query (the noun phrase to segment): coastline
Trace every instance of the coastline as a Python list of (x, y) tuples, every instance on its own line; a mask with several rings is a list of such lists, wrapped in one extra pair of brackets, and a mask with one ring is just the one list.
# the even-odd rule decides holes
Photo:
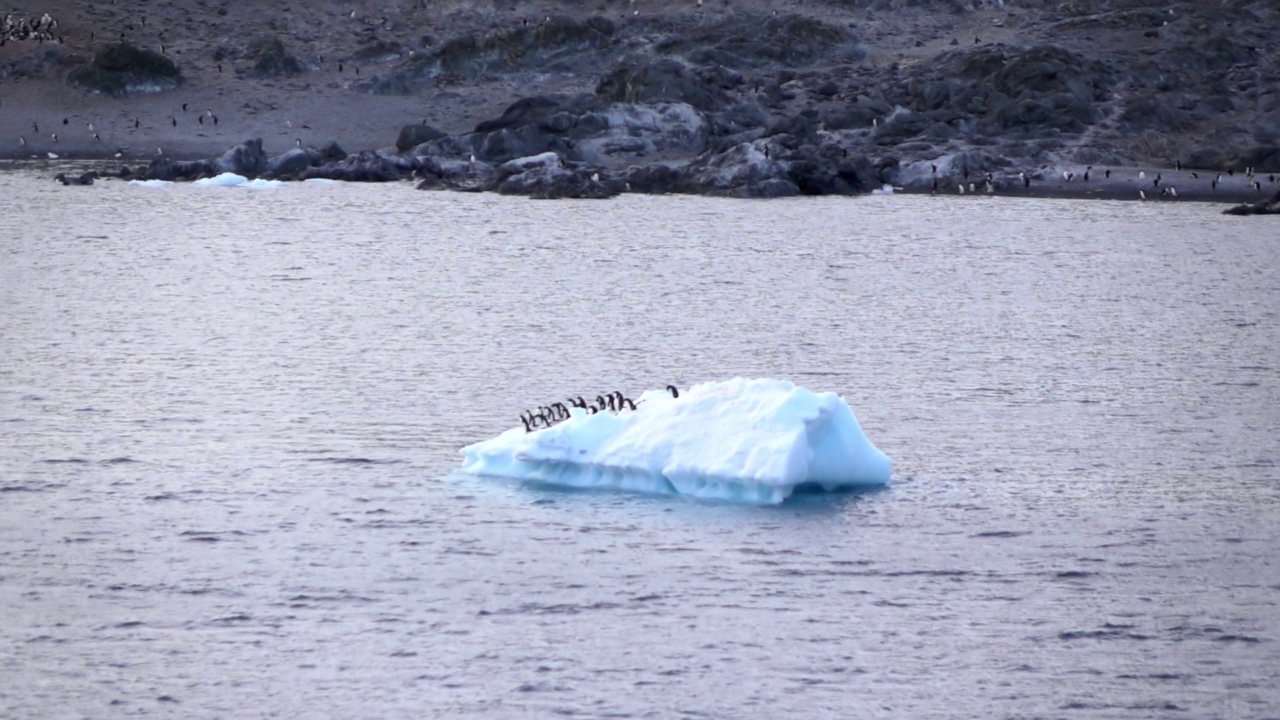
[[(57, 45), (12, 42), (0, 47), (0, 158), (13, 162), (104, 161), (143, 171), (160, 157), (159, 179), (187, 179), (227, 170), (257, 174), (262, 164), (218, 165), (214, 160), (258, 138), (257, 156), (269, 158), (332, 145), (363, 159), (325, 170), (313, 149), (310, 164), (270, 176), (291, 179), (337, 173), (336, 179), (436, 179), (428, 186), (496, 190), (543, 197), (606, 196), (620, 192), (673, 192), (748, 197), (867, 193), (888, 184), (908, 193), (983, 194), (988, 176), (999, 196), (1237, 203), (1267, 201), (1280, 186), (1280, 138), (1268, 133), (1270, 117), (1280, 126), (1280, 93), (1260, 91), (1258, 83), (1280, 75), (1280, 61), (1252, 50), (1259, 33), (1246, 22), (1210, 44), (1185, 46), (1202, 35), (1203, 7), (1175, 0), (1155, 33), (1141, 14), (1120, 20), (1084, 1), (1069, 15), (986, 2), (965, 10), (939, 0), (936, 9), (892, 2), (875, 10), (865, 4), (800, 6), (781, 14), (768, 3), (746, 0), (729, 10), (654, 0), (640, 10), (607, 4), (589, 10), (554, 1), (513, 0), (499, 10), (450, 2), (409, 7), (306, 7), (287, 17), (257, 7), (229, 6), (214, 13), (180, 2), (158, 8), (132, 0), (97, 9), (54, 0), (47, 9), (60, 21)], [(108, 37), (163, 54), (182, 70), (176, 89), (117, 97), (74, 89), (67, 77), (102, 50)], [(1205, 66), (1177, 102), (1230, 111), (1178, 110), (1148, 83), (1174, 59)], [(533, 162), (540, 175), (500, 189), (511, 165), (551, 152), (556, 166)], [(284, 39), (274, 61), (291, 63), (291, 71), (264, 73), (260, 37)], [(403, 130), (421, 125), (433, 140), (403, 146)], [(1257, 21), (1256, 9), (1238, 3), (1217, 12)], [(1259, 187), (1243, 171), (1257, 166)]]

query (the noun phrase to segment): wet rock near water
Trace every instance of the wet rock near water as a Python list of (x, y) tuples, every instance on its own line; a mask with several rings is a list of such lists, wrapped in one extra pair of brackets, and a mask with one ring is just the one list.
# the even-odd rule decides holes
[(153, 51), (122, 42), (105, 46), (96, 52), (91, 61), (69, 73), (67, 81), (73, 87), (92, 94), (102, 94), (118, 97), (134, 94), (156, 93), (174, 89), (183, 83), (183, 77), (177, 66), (169, 58)]
[(1224, 210), (1223, 214), (1244, 216), (1253, 215), (1275, 215), (1280, 214), (1280, 191), (1277, 191), (1270, 199), (1255, 203), (1238, 205)]

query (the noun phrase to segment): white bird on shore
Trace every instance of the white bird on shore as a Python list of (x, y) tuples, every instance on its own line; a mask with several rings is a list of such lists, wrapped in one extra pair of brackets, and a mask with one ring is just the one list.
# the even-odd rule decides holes
[(1146, 175), (1145, 176), (1145, 171), (1140, 171), (1138, 175), (1139, 179), (1145, 179)]
[(965, 188), (963, 184), (958, 184), (957, 188), (958, 194), (964, 195), (963, 194), (965, 193)]
[(600, 176), (598, 172), (593, 174), (591, 177), (592, 182), (598, 183), (600, 180)]
[(1145, 201), (1147, 198), (1145, 191), (1140, 189), (1139, 191), (1139, 195), (1141, 200)]

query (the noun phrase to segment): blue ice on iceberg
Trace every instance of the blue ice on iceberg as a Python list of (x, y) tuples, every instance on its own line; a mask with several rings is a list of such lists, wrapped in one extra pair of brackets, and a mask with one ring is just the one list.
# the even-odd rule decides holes
[(589, 414), (581, 408), (572, 408), (569, 420), (531, 433), (518, 426), (495, 437), (463, 448), (463, 472), (559, 485), (682, 495), (756, 504), (780, 504), (800, 486), (814, 486), (829, 490), (886, 486), (891, 477), (891, 460), (866, 438), (850, 406), (834, 392), (817, 393), (782, 380), (737, 378), (696, 385), (675, 398), (665, 391), (646, 391), (634, 412)]

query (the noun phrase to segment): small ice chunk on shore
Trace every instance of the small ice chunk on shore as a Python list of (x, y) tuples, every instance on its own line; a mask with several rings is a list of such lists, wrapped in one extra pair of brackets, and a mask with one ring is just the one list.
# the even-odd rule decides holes
[(754, 504), (779, 504), (802, 485), (827, 489), (880, 487), (890, 482), (891, 460), (866, 438), (849, 404), (833, 392), (817, 393), (781, 380), (736, 378), (728, 381), (698, 384), (674, 399), (667, 391), (647, 391), (634, 412), (589, 414), (575, 407), (568, 421), (529, 433), (520, 427), (463, 448), (463, 472), (577, 487), (604, 488), (690, 496)]

